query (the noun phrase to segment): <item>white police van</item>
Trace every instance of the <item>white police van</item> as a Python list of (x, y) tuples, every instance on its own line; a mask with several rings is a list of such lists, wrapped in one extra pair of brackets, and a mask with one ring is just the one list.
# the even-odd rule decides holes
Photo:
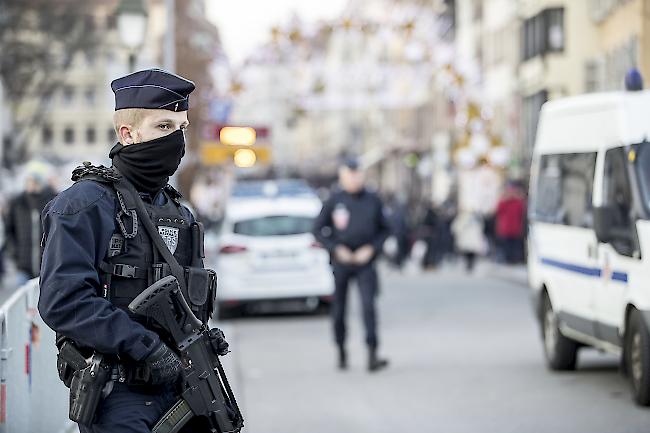
[(591, 94), (548, 102), (542, 109), (533, 158), (530, 189), (529, 219), (530, 223), (528, 268), (535, 306), (541, 325), (547, 364), (554, 370), (574, 370), (579, 347), (590, 346), (621, 355), (623, 366), (631, 381), (634, 399), (641, 405), (650, 405), (650, 220), (650, 91)]

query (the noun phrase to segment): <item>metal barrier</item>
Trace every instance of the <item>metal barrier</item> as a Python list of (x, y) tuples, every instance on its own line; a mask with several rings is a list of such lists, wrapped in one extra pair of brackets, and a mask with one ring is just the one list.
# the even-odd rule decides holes
[(56, 359), (55, 334), (43, 321), (37, 311), (38, 290), (38, 279), (33, 279), (18, 289), (12, 295), (0, 308), (0, 433), (60, 433), (74, 431), (75, 426), (68, 418), (68, 391), (59, 380), (56, 368)]

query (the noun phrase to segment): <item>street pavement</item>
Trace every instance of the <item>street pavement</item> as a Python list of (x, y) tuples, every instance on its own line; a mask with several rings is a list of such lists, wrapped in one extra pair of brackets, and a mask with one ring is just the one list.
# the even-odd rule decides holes
[(328, 316), (324, 315), (286, 315), (247, 317), (222, 322), (233, 349), (226, 364), (245, 416), (247, 433), (342, 433), (425, 432), (470, 433), (484, 432), (507, 433), (650, 432), (650, 409), (637, 408), (631, 400), (627, 382), (618, 371), (618, 358), (591, 350), (582, 350), (577, 372), (554, 373), (545, 369), (538, 327), (533, 317), (523, 269), (481, 264), (473, 276), (452, 265), (440, 271), (421, 273), (412, 270), (402, 273), (382, 268), (382, 291), (379, 304), (383, 353), (390, 358), (391, 366), (384, 372), (369, 374), (365, 369), (365, 352), (357, 292), (353, 290), (351, 299), (349, 348), (351, 367), (347, 372), (337, 372)]

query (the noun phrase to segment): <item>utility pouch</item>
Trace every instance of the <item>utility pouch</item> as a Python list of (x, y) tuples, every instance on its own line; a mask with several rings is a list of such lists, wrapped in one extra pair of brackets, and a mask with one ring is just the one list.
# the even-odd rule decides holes
[(211, 318), (216, 306), (217, 283), (218, 283), (217, 275), (215, 271), (211, 269), (207, 269), (209, 276), (209, 286), (208, 299), (207, 310), (209, 313), (209, 318)]
[(85, 367), (74, 372), (71, 381), (70, 387), (69, 418), (73, 421), (85, 426), (90, 426), (94, 420), (98, 406), (102, 396), (103, 390), (111, 375), (112, 366), (105, 360), (103, 355), (95, 353)]
[[(205, 322), (211, 315), (214, 308), (214, 303), (216, 292), (216, 274), (213, 270), (209, 269), (194, 267), (187, 267), (185, 270), (187, 281), (188, 298), (191, 308), (196, 313), (200, 312), (204, 314), (197, 314), (200, 320)], [(205, 317), (206, 313), (208, 317)]]
[(209, 274), (207, 269), (192, 267), (188, 267), (186, 270), (188, 293), (189, 300), (193, 305), (202, 306), (208, 301), (209, 287)]

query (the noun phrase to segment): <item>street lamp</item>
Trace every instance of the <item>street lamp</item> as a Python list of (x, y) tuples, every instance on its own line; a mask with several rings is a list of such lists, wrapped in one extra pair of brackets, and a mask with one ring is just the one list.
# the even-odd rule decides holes
[(116, 12), (118, 30), (122, 43), (129, 51), (129, 72), (134, 72), (136, 64), (136, 54), (144, 43), (147, 23), (147, 10), (143, 0), (122, 0), (119, 5)]

